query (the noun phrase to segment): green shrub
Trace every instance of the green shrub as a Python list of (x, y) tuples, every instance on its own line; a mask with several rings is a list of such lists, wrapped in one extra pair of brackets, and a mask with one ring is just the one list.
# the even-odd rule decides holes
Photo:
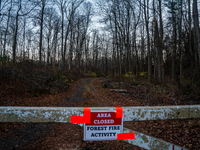
[(134, 76), (132, 72), (128, 72), (128, 73), (122, 76), (125, 78), (135, 78), (135, 74)]
[(144, 78), (147, 78), (148, 73), (146, 72), (140, 72), (140, 74), (139, 75)]
[(97, 77), (97, 74), (95, 72), (91, 72), (91, 76), (93, 77)]
[(66, 76), (62, 74), (58, 74), (58, 76), (56, 76), (56, 80), (57, 82), (61, 81), (64, 82), (68, 82), (69, 81), (67, 77)]

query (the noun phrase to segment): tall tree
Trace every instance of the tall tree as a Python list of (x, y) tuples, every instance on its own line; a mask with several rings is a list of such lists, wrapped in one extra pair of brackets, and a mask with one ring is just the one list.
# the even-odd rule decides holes
[(68, 0), (55, 0), (55, 2), (59, 8), (61, 15), (61, 51), (62, 59), (64, 59), (63, 45), (64, 43), (64, 26), (65, 14), (65, 10), (67, 6), (66, 6), (68, 2)]
[(147, 39), (147, 48), (148, 62), (148, 81), (151, 81), (151, 70), (152, 72), (151, 65), (151, 57), (150, 46), (150, 42), (149, 27), (149, 0), (147, 0), (147, 4), (145, 0), (144, 0), (144, 7), (145, 21), (146, 25)]
[(41, 66), (42, 58), (42, 48), (43, 44), (42, 46), (43, 38), (43, 29), (44, 15), (45, 8), (46, 4), (46, 0), (41, 0), (41, 9), (40, 16), (41, 14), (40, 19), (40, 34), (39, 49), (39, 63)]
[(200, 65), (200, 37), (199, 22), (198, 9), (197, 0), (193, 0), (193, 20), (194, 24), (195, 36), (197, 46), (197, 50), (199, 58), (199, 67)]
[(159, 0), (159, 16), (160, 28), (159, 32), (160, 31), (159, 46), (159, 56), (158, 56), (160, 59), (160, 69), (161, 71), (159, 76), (161, 76), (160, 80), (161, 81), (159, 82), (164, 81), (164, 77), (165, 73), (164, 73), (165, 71), (164, 70), (163, 55), (163, 35), (164, 37), (163, 32), (163, 24), (162, 9), (162, 0)]
[(174, 83), (175, 79), (175, 61), (176, 55), (175, 57), (176, 53), (176, 49), (177, 45), (176, 47), (177, 42), (176, 39), (177, 41), (176, 35), (177, 37), (176, 31), (177, 33), (176, 28), (176, 23), (175, 14), (175, 10), (173, 9), (175, 9), (174, 5), (175, 5), (174, 1), (172, 0), (171, 5), (172, 16), (172, 20), (173, 32), (172, 30), (173, 34), (173, 46), (172, 61), (172, 80)]
[(53, 28), (52, 21), (54, 19), (53, 16), (54, 18), (53, 13), (55, 10), (52, 8), (48, 8), (47, 11), (47, 15), (48, 21), (47, 25), (46, 25), (48, 29), (46, 30), (48, 30), (47, 33), (47, 38), (46, 36), (47, 40), (47, 65), (51, 64), (50, 63), (50, 57), (51, 49), (53, 48), (50, 47), (51, 43), (50, 44), (51, 40), (52, 32)]
[(60, 24), (60, 20), (58, 18), (54, 20), (56, 21), (53, 22), (53, 24), (54, 29), (53, 34), (52, 48), (53, 50), (53, 65), (55, 68), (56, 58), (57, 50), (58, 40), (58, 36)]
[(4, 64), (6, 55), (6, 51), (7, 37), (8, 31), (10, 20), (11, 14), (11, 10), (13, 6), (12, 7), (13, 3), (12, 0), (11, 0), (9, 9), (8, 10), (7, 21), (6, 28), (4, 36), (3, 52), (3, 66)]
[[(68, 9), (66, 13), (66, 18), (68, 19), (67, 22), (67, 28), (65, 34), (64, 50), (63, 55), (64, 53), (63, 58), (63, 65), (65, 65), (65, 61), (67, 44), (67, 39), (70, 32), (73, 32), (75, 26), (74, 24), (75, 14), (78, 7), (79, 9), (79, 6), (85, 1), (83, 0), (72, 0), (70, 4), (70, 7)], [(74, 41), (72, 41), (74, 38), (74, 33), (71, 33), (70, 40), (69, 58), (69, 69), (71, 69), (73, 56), (73, 47)]]
[(179, 16), (178, 14), (179, 18), (179, 23), (178, 27), (179, 41), (178, 45), (179, 57), (180, 64), (179, 67), (179, 73), (180, 71), (179, 76), (179, 83), (181, 83), (182, 73), (183, 66), (182, 65), (183, 51), (182, 40), (183, 42), (182, 35), (182, 24), (183, 10), (183, 5), (182, 0), (181, 0), (179, 4)]
[[(193, 57), (192, 44), (191, 45), (192, 41), (192, 30), (191, 23), (192, 25), (191, 12), (191, 0), (188, 0), (188, 17), (189, 31), (188, 30), (189, 34), (189, 37), (188, 42), (189, 40), (188, 44), (189, 42), (189, 50), (192, 57), (191, 58)], [(193, 59), (191, 59), (190, 62), (191, 62), (191, 66), (194, 66)]]
[(17, 4), (18, 4), (18, 8), (15, 18), (15, 28), (13, 38), (13, 48), (12, 46), (13, 52), (13, 64), (15, 64), (16, 60), (16, 52), (17, 42), (18, 28), (19, 27), (18, 24), (19, 16), (20, 14), (19, 13), (22, 7), (21, 0), (19, 0)]

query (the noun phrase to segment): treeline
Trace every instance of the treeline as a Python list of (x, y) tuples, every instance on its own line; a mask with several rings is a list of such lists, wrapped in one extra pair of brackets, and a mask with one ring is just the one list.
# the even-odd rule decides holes
[(31, 60), (38, 63), (42, 65), (48, 65), (57, 66), (67, 69), (65, 68), (71, 69), (73, 64), (72, 65), (72, 61), (76, 60), (76, 67), (79, 68), (82, 59), (84, 54), (88, 51), (88, 47), (86, 47), (88, 39), (89, 39), (88, 28), (91, 21), (92, 13), (92, 4), (89, 2), (84, 2), (84, 0), (30, 0), (1, 0), (0, 3), (0, 53), (1, 64), (5, 65), (6, 61), (12, 60), (13, 65), (14, 64), (21, 61), (27, 60)]
[[(198, 4), (197, 0), (98, 0), (94, 6), (89, 2), (82, 0), (34, 0), (30, 1), (26, 0), (1, 0), (0, 3), (0, 61), (2, 66), (5, 66), (8, 61), (12, 60), (13, 64), (20, 61), (27, 60), (31, 60), (40, 64), (61, 68), (67, 70), (75, 70), (85, 72), (89, 70), (115, 74), (120, 77), (124, 74), (131, 72), (137, 76), (142, 72), (148, 72), (148, 81), (156, 80), (161, 83), (170, 78), (173, 82), (180, 85), (187, 81), (187, 84), (198, 86), (200, 82), (199, 68), (200, 66), (200, 40), (199, 23)], [(100, 23), (104, 24), (104, 28), (90, 28), (96, 25), (91, 23), (91, 18), (97, 14), (101, 16)]]
[(97, 3), (104, 15), (104, 17), (101, 21), (106, 24), (106, 30), (109, 31), (112, 42), (112, 50), (111, 54), (113, 66), (113, 71), (117, 74), (121, 75), (128, 72), (134, 72), (138, 76), (139, 72), (148, 72), (148, 81), (155, 79), (160, 83), (164, 82), (166, 78), (170, 78), (175, 83), (182, 84), (184, 77), (191, 79), (193, 83), (199, 81), (200, 53), (200, 39), (199, 24), (198, 5), (197, 0), (119, 0), (101, 0)]

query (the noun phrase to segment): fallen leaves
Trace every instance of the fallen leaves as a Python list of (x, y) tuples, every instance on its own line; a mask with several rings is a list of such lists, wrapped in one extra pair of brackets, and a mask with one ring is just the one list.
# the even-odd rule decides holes
[(190, 149), (200, 149), (199, 141), (200, 141), (199, 135), (200, 131), (200, 126), (197, 125), (197, 124), (200, 120), (194, 119), (188, 119), (186, 120), (175, 120), (155, 121), (150, 121), (146, 122), (146, 121), (139, 122), (139, 124), (136, 122), (124, 122), (124, 126), (126, 126), (133, 129), (162, 139), (167, 141), (181, 146)]

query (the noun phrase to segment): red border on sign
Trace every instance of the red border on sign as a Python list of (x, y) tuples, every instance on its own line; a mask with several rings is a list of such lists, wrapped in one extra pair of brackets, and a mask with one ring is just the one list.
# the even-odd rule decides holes
[[(90, 124), (91, 122), (91, 108), (89, 107), (84, 107), (83, 113), (85, 114), (82, 116), (71, 116), (71, 123), (79, 123)], [(124, 140), (131, 139), (135, 139), (135, 133), (118, 133), (117, 136), (117, 140)], [(122, 119), (123, 117), (123, 108), (121, 107), (115, 107), (116, 109), (116, 119)]]
[[(91, 121), (90, 123), (86, 123), (87, 126), (101, 126), (116, 125), (121, 125), (122, 123), (122, 118), (116, 118), (116, 113), (114, 112), (91, 112)], [(108, 115), (110, 116), (105, 116)], [(102, 115), (104, 116), (101, 116)]]
[(123, 118), (123, 108), (121, 107), (115, 107), (116, 109), (116, 118)]
[(71, 116), (71, 123), (90, 123), (91, 121), (91, 108), (89, 107), (84, 107), (84, 115), (82, 116)]
[(118, 133), (117, 136), (117, 140), (124, 140), (131, 139), (135, 139), (135, 133)]

